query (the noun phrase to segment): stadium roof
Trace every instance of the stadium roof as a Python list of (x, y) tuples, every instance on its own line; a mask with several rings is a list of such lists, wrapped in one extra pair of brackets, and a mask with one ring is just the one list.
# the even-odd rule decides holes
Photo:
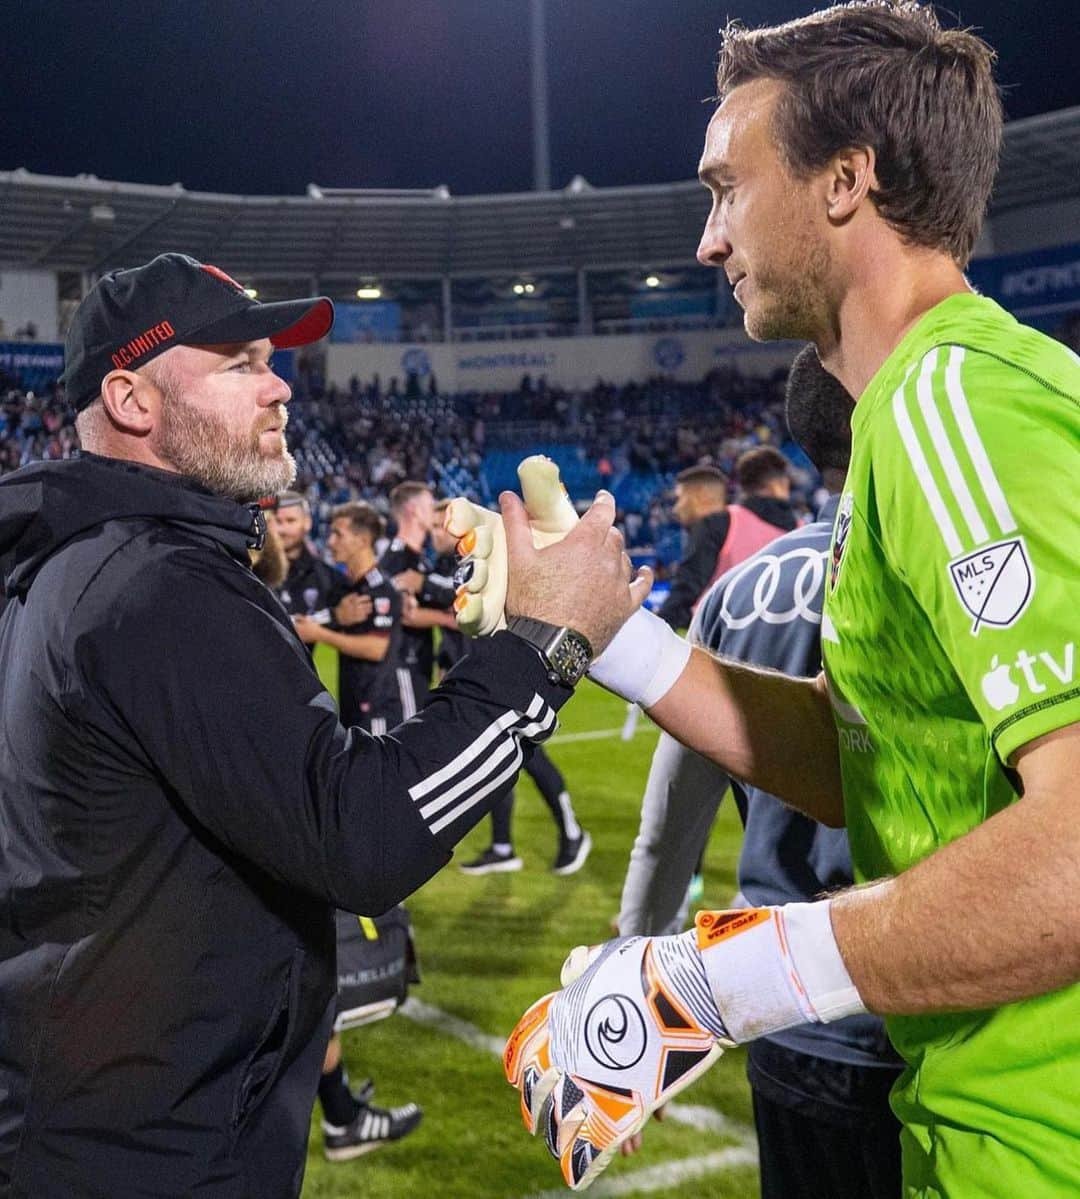
[[(674, 265), (691, 262), (708, 206), (707, 195), (696, 181), (596, 190), (580, 179), (561, 192), (454, 197), (441, 187), (428, 192), (322, 190), (312, 184), (306, 196), (262, 197), (190, 192), (178, 184), (166, 187), (102, 181), (93, 176), (61, 177), (35, 175), (21, 169), (0, 173), (0, 264), (93, 272), (138, 264), (166, 248), (184, 251), (244, 278), (318, 278), (324, 287), (369, 276), (399, 278)], [(1080, 195), (1080, 107), (1009, 123), (992, 213)]]

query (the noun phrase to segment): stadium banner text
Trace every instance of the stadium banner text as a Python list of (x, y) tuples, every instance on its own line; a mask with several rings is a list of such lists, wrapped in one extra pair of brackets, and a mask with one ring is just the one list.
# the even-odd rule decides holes
[(327, 378), (344, 387), (353, 375), (366, 384), (377, 374), (383, 383), (415, 374), (425, 386), (433, 373), (441, 393), (516, 390), (525, 375), (567, 388), (591, 388), (599, 379), (617, 385), (662, 375), (688, 382), (698, 381), (712, 370), (736, 367), (745, 374), (766, 375), (788, 366), (798, 346), (793, 343), (757, 344), (749, 341), (738, 329), (673, 334), (550, 338), (464, 344), (389, 345), (385, 344), (355, 345), (331, 344), (327, 350)]
[(970, 264), (967, 272), (970, 281), (979, 292), (993, 299), (1024, 322), (1052, 333), (1062, 324), (1064, 317), (1080, 308), (1080, 243), (1017, 254), (977, 259)]
[(15, 380), (18, 386), (28, 391), (41, 392), (52, 387), (62, 370), (64, 359), (62, 343), (0, 342), (0, 375), (6, 375)]

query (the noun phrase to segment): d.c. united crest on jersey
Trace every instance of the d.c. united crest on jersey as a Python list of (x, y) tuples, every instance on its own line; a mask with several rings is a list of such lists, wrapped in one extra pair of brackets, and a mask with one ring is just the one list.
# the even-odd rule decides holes
[(834, 529), (829, 576), (829, 591), (834, 590), (837, 585), (851, 527), (854, 503), (854, 495), (850, 492), (845, 492), (842, 497), (838, 509)]
[(953, 586), (962, 605), (973, 618), (971, 633), (975, 636), (983, 625), (1004, 629), (1014, 624), (1026, 608), (1034, 590), (1034, 576), (1022, 538), (1015, 537), (986, 546), (950, 561), (948, 567)]

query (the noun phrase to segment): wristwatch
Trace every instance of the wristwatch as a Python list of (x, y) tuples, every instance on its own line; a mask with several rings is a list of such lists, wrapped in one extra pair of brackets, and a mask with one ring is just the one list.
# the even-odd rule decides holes
[(593, 658), (592, 647), (585, 636), (571, 628), (564, 626), (558, 626), (539, 620), (522, 616), (515, 616), (509, 620), (507, 627), (509, 631), (531, 644), (538, 650), (548, 670), (550, 681), (572, 687), (578, 683), (588, 670)]

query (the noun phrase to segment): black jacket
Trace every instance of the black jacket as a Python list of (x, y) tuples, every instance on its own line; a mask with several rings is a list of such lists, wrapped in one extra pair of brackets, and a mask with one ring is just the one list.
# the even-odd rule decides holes
[(257, 533), (255, 513), (176, 476), (86, 454), (81, 459), (30, 466), (0, 480), (0, 572), (8, 597), (0, 634), (0, 1197), (192, 1196), (279, 1199), (300, 1191), (310, 1113), (329, 1026), (335, 955), (331, 906), (376, 915), (407, 895), (447, 863), (451, 846), (510, 788), (527, 743), (548, 736), (566, 691), (551, 684), (537, 654), (510, 633), (479, 643), (417, 721), (382, 739), (343, 728), (280, 604), (249, 570), (246, 551)]

